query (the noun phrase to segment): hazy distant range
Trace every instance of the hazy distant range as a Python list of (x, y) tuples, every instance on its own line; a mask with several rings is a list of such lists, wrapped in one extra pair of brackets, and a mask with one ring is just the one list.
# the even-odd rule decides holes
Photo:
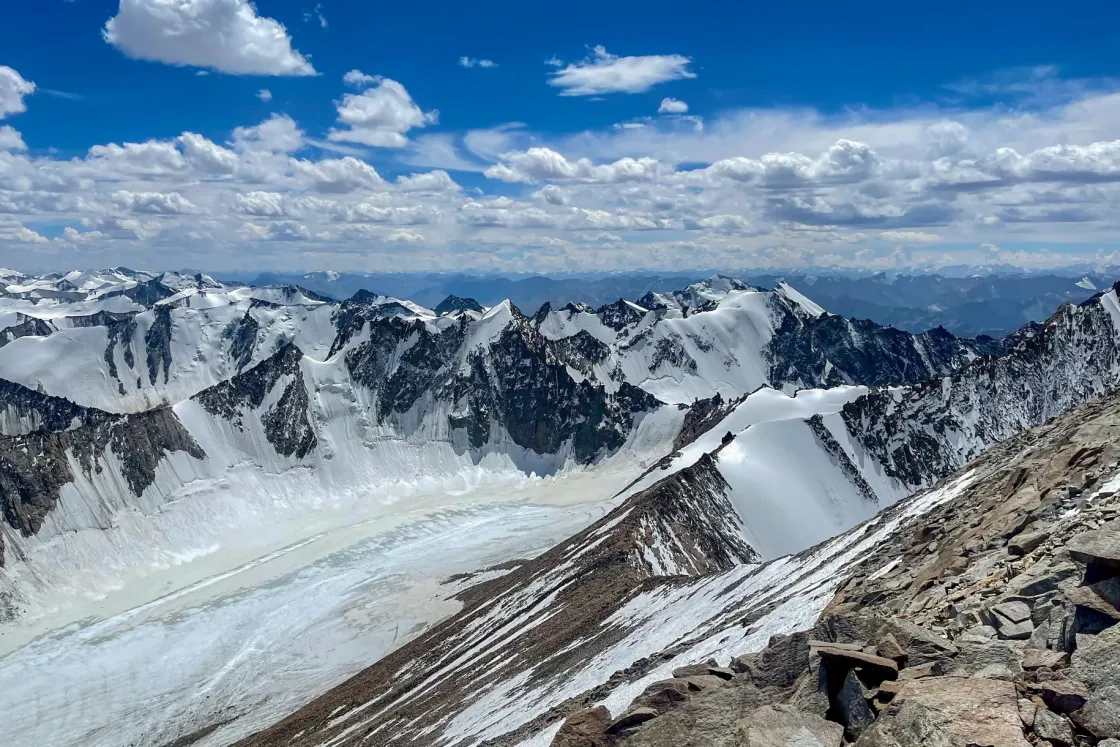
[[(932, 274), (910, 275), (864, 275), (787, 273), (735, 275), (749, 283), (770, 289), (783, 279), (831, 312), (855, 318), (867, 318), (916, 333), (940, 325), (957, 335), (1001, 337), (1031, 321), (1041, 321), (1063, 302), (1080, 303), (1120, 278), (1097, 274), (1078, 275), (1004, 273), (960, 276)], [(361, 289), (409, 300), (431, 308), (450, 295), (474, 299), (486, 306), (508, 298), (525, 313), (530, 315), (546, 302), (556, 307), (578, 301), (595, 307), (621, 299), (636, 300), (649, 291), (677, 290), (712, 274), (699, 272), (675, 274), (622, 274), (582, 277), (523, 276), (519, 277), (437, 274), (382, 274), (315, 272), (242, 274), (230, 278), (259, 285), (294, 284), (342, 301)]]

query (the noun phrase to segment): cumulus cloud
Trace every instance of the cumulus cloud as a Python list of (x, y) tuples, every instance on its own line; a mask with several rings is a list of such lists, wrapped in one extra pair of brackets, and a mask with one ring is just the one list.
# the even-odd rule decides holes
[(483, 68), (493, 68), (498, 66), (496, 63), (488, 59), (479, 59), (466, 56), (461, 56), (459, 59), (459, 65), (465, 68), (472, 68), (476, 67)]
[(261, 101), (266, 103), (271, 101), (274, 95), (267, 89), (262, 89), (257, 92), (257, 98)]
[(421, 233), (402, 229), (393, 230), (388, 236), (386, 240), (394, 242), (414, 243), (423, 241), (424, 237)]
[(670, 97), (663, 98), (659, 106), (658, 113), (666, 114), (683, 114), (688, 112), (689, 108), (686, 102)]
[(345, 94), (342, 100), (337, 103), (338, 121), (347, 127), (333, 130), (328, 135), (329, 140), (352, 142), (376, 147), (403, 148), (409, 143), (406, 133), (415, 128), (420, 128), (438, 122), (438, 111), (423, 112), (413, 100), (403, 85), (391, 79), (366, 76), (357, 70), (346, 75), (347, 83), (367, 83), (372, 85), (360, 94)]
[(26, 80), (15, 70), (6, 66), (0, 66), (0, 120), (12, 114), (18, 114), (26, 111), (25, 97), (34, 93), (37, 86), (32, 82)]
[(130, 57), (179, 66), (190, 66), (232, 74), (255, 75), (315, 75), (311, 62), (292, 48), (292, 39), (283, 25), (274, 19), (259, 16), (250, 0), (121, 0), (117, 14), (107, 22), (103, 32), (104, 39)]
[(9, 125), (0, 126), (0, 152), (7, 151), (23, 151), (27, 149), (20, 133)]
[(687, 69), (692, 59), (678, 54), (622, 57), (608, 53), (602, 45), (594, 47), (591, 57), (581, 61), (567, 64), (550, 74), (549, 85), (562, 89), (561, 96), (594, 96), (612, 93), (641, 93), (658, 84), (675, 80), (696, 78), (696, 74)]
[(659, 162), (650, 158), (624, 158), (609, 164), (596, 165), (586, 158), (571, 161), (561, 154), (548, 148), (536, 147), (523, 152), (512, 152), (501, 155), (503, 162), (489, 168), (484, 172), (487, 177), (508, 182), (532, 182), (546, 180), (577, 180), (612, 183), (616, 182), (648, 180), (656, 176), (660, 168)]

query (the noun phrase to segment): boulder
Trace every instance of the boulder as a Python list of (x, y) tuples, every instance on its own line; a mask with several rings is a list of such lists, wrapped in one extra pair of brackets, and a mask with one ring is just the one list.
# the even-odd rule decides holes
[(1080, 534), (1068, 541), (1066, 547), (1072, 559), (1087, 566), (1085, 583), (1092, 583), (1120, 575), (1120, 522), (1112, 521), (1101, 529)]
[(1010, 679), (1022, 673), (1023, 669), (1020, 662), (1020, 652), (1006, 641), (991, 641), (976, 643), (962, 641), (959, 646), (960, 651), (956, 657), (945, 662), (945, 674), (949, 676), (964, 677), (981, 677), (997, 679)]
[(843, 727), (813, 714), (809, 714), (785, 705), (769, 705), (752, 711), (737, 724), (738, 736), (737, 747), (840, 747), (843, 737)]
[(1028, 648), (1023, 651), (1023, 656), (1021, 664), (1023, 669), (1028, 670), (1034, 670), (1042, 668), (1057, 669), (1062, 668), (1068, 664), (1069, 660), (1068, 653)]
[(1120, 739), (1107, 739), (1102, 741), (1097, 744), (1097, 747), (1120, 747)]
[(672, 671), (673, 678), (685, 678), (696, 675), (704, 675), (709, 673), (708, 669), (718, 666), (717, 662), (713, 659), (710, 659), (706, 662), (681, 666)]
[(718, 677), (725, 680), (729, 680), (733, 679), (736, 673), (731, 668), (721, 667), (708, 667), (706, 674)]
[(752, 681), (760, 688), (770, 687), (785, 688), (792, 687), (801, 675), (809, 666), (809, 636), (807, 632), (798, 632), (790, 635), (776, 635), (771, 638), (766, 648), (759, 652), (756, 665), (751, 670)]
[(997, 632), (995, 628), (985, 625), (977, 625), (969, 628), (963, 631), (958, 638), (958, 642), (983, 643), (997, 638)]
[(1020, 698), (1018, 702), (1018, 708), (1020, 717), (1026, 727), (1029, 728), (1033, 727), (1038, 709), (1038, 706), (1031, 700), (1024, 698)]
[(876, 649), (879, 656), (896, 661), (904, 661), (907, 657), (906, 652), (892, 633), (887, 632), (882, 636), (877, 645)]
[(988, 609), (993, 615), (1004, 621), (1012, 623), (1018, 623), (1031, 619), (1031, 607), (1023, 601), (1017, 600), (1003, 602), (992, 606)]
[(907, 664), (912, 667), (918, 665), (929, 663), (939, 662), (957, 653), (957, 648), (947, 639), (931, 632), (909, 621), (895, 618), (885, 621), (885, 632), (890, 632), (907, 652)]
[(634, 706), (654, 708), (658, 713), (665, 713), (688, 701), (693, 691), (687, 679), (673, 678), (652, 683), (633, 702)]
[(873, 673), (880, 679), (893, 679), (897, 677), (899, 670), (897, 662), (892, 659), (865, 653), (847, 648), (841, 648), (830, 645), (820, 645), (811, 649), (828, 662), (837, 662), (849, 668), (858, 666)]
[(1008, 552), (1013, 556), (1021, 556), (1028, 555), (1040, 546), (1049, 537), (1049, 532), (1043, 531), (1020, 534), (1011, 539), (1007, 546)]
[(1098, 635), (1090, 637), (1086, 636), (1079, 637), (1078, 647), (1071, 657), (1071, 670), (1074, 677), (1092, 688), (1120, 682), (1120, 624), (1105, 630)]
[(1033, 730), (1037, 736), (1057, 745), (1072, 745), (1074, 741), (1072, 727), (1067, 719), (1048, 710), (1039, 710), (1036, 715)]
[(844, 735), (850, 740), (856, 740), (862, 732), (875, 721), (875, 713), (868, 703), (867, 695), (854, 670), (849, 670), (840, 689), (833, 700), (833, 707), (840, 721), (844, 726)]
[(566, 719), (551, 743), (552, 747), (605, 747), (608, 743), (605, 733), (611, 721), (610, 712), (604, 707), (600, 707), (579, 710), (572, 713)]
[(1025, 739), (1014, 684), (1000, 680), (933, 677), (907, 681), (894, 700), (856, 742), (856, 747), (966, 747), (970, 745), (983, 745), (987, 747), (1030, 747)]
[(1120, 738), (1120, 684), (1113, 684), (1098, 689), (1091, 695), (1083, 708), (1072, 715), (1073, 719), (1084, 729), (1098, 738)]
[(1064, 596), (1072, 603), (1080, 607), (1084, 607), (1107, 617), (1114, 621), (1120, 621), (1120, 609), (1117, 605), (1120, 601), (1120, 579), (1114, 578), (1089, 586), (1074, 587), (1063, 590)]
[(1069, 714), (1083, 707), (1089, 696), (1089, 692), (1085, 686), (1075, 680), (1056, 679), (1024, 684), (1027, 691), (1039, 695), (1049, 708), (1059, 713)]
[(614, 720), (610, 722), (606, 729), (606, 733), (611, 734), (617, 734), (625, 730), (642, 724), (655, 718), (659, 715), (657, 711), (651, 708), (645, 707), (636, 707), (628, 710)]
[(690, 689), (695, 692), (721, 687), (727, 681), (724, 678), (708, 674), (697, 675), (684, 678)]
[(1021, 597), (1032, 598), (1052, 593), (1058, 590), (1060, 583), (1075, 576), (1079, 576), (1081, 571), (1079, 567), (1069, 561), (1052, 565), (1048, 567), (1042, 563), (1037, 564), (1023, 573), (1011, 579), (1007, 585), (1007, 592)]

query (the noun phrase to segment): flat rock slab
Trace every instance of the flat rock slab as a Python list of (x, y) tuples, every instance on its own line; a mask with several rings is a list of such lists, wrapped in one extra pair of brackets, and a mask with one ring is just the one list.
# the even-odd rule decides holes
[(931, 677), (906, 682), (894, 701), (861, 736), (856, 743), (856, 747), (967, 747), (972, 744), (988, 747), (1030, 747), (1024, 737), (1016, 690), (1011, 682), (977, 678)]
[(811, 649), (823, 658), (843, 661), (853, 666), (861, 666), (879, 670), (884, 674), (891, 677), (897, 676), (899, 669), (896, 661), (883, 657), (848, 648), (842, 648), (830, 645), (820, 645)]
[(1082, 683), (1072, 680), (1048, 680), (1040, 682), (1023, 684), (1027, 691), (1040, 695), (1048, 707), (1060, 713), (1071, 713), (1083, 707), (1089, 696), (1089, 691)]
[(611, 722), (606, 729), (607, 733), (615, 734), (629, 728), (640, 725), (657, 717), (659, 713), (655, 710), (647, 707), (639, 707), (630, 709)]
[(770, 705), (754, 710), (738, 723), (738, 740), (735, 747), (840, 747), (843, 736), (843, 727), (813, 714), (806, 713), (790, 706)]
[(992, 606), (990, 609), (993, 614), (1004, 621), (1012, 623), (1018, 623), (1031, 619), (1031, 607), (1022, 601), (1015, 600), (1000, 603)]
[(1076, 561), (1085, 564), (1091, 564), (1104, 568), (1111, 569), (1120, 575), (1120, 522), (1114, 521), (1099, 530), (1086, 532), (1072, 538), (1067, 544), (1067, 548), (1071, 557)]

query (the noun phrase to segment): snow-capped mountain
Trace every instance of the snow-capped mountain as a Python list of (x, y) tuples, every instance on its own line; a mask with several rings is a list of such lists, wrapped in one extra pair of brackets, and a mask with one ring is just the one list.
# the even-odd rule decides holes
[[(0, 533), (4, 551), (0, 588), (4, 617), (28, 630), (53, 629), (88, 617), (91, 603), (129, 609), (127, 599), (171, 598), (355, 525), (527, 500), (515, 485), (596, 502), (576, 530), (605, 514), (628, 534), (596, 534), (571, 552), (627, 560), (624, 584), (710, 573), (803, 550), (844, 531), (1004, 439), (1116, 384), (1120, 322), (1115, 288), (1003, 341), (959, 339), (940, 329), (918, 335), (830, 314), (786, 283), (767, 291), (721, 276), (683, 289), (593, 308), (574, 304), (527, 315), (507, 301), (488, 307), (451, 297), (434, 309), (365, 290), (339, 303), (292, 286), (261, 288), (223, 285), (206, 276), (117, 271), (9, 278), (0, 298)], [(135, 727), (166, 742), (215, 717), (220, 699), (138, 719)], [(983, 386), (997, 379), (1006, 407), (985, 405)], [(1053, 379), (1034, 401), (1013, 396), (1042, 377)], [(937, 450), (916, 472), (906, 455)], [(917, 428), (905, 415), (917, 408), (933, 426)]]

